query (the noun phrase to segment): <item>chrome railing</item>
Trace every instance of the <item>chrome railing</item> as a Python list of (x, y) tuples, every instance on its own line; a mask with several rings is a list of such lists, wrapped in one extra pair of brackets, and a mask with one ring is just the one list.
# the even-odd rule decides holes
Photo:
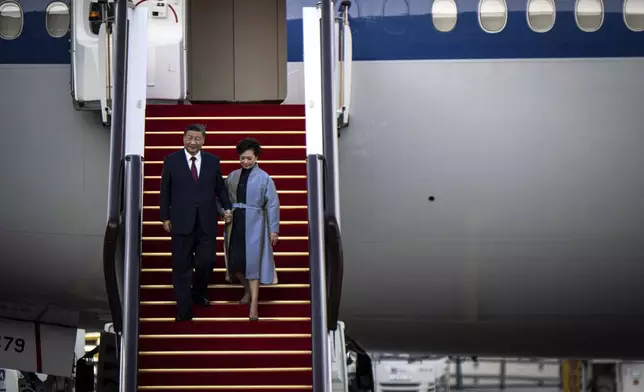
[(136, 392), (138, 388), (138, 352), (140, 283), (142, 228), (143, 162), (143, 158), (139, 155), (129, 155), (125, 157), (124, 173), (124, 269), (123, 332), (120, 374), (120, 392)]
[(115, 72), (112, 107), (108, 188), (107, 222), (104, 241), (103, 262), (106, 289), (115, 331), (118, 336), (122, 331), (122, 284), (123, 258), (119, 257), (122, 203), (122, 163), (124, 152), (126, 86), (127, 40), (128, 36), (127, 23), (128, 0), (117, 0), (116, 16), (115, 53), (114, 60)]
[(308, 206), (309, 236), (309, 259), (311, 283), (312, 356), (313, 392), (329, 392), (331, 387), (330, 378), (330, 359), (328, 343), (327, 314), (327, 291), (325, 278), (326, 274), (325, 262), (324, 223), (323, 197), (324, 193), (323, 182), (323, 171), (324, 157), (317, 154), (311, 154), (307, 156)]
[(341, 292), (342, 274), (342, 259), (338, 181), (337, 128), (334, 63), (336, 59), (334, 53), (335, 29), (334, 6), (332, 0), (321, 0), (316, 11), (321, 16), (319, 25), (311, 9), (306, 10), (305, 35), (305, 67), (307, 106), (307, 152), (309, 248), (311, 295), (313, 392), (329, 392), (331, 387), (331, 357), (329, 339), (329, 330), (336, 330)]
[(108, 196), (108, 220), (104, 244), (104, 270), (109, 303), (115, 332), (119, 340), (119, 392), (136, 392), (138, 388), (138, 368), (139, 289), (142, 231), (143, 160), (141, 155), (125, 155), (127, 91), (128, 83), (127, 73), (129, 37), (128, 8), (133, 4), (128, 0), (116, 0), (116, 33), (114, 37), (114, 79), (111, 124)]

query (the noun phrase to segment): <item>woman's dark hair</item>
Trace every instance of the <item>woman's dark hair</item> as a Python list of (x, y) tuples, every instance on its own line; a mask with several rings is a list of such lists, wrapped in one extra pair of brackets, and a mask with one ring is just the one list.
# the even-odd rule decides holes
[(238, 143), (236, 147), (236, 152), (240, 155), (245, 151), (249, 149), (253, 151), (256, 157), (259, 157), (261, 153), (261, 148), (260, 144), (256, 139), (252, 138), (245, 138)]

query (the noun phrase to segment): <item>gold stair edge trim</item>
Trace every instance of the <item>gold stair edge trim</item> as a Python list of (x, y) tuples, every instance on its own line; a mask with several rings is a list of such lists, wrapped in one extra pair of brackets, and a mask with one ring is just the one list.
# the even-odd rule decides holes
[[(269, 149), (304, 149), (307, 147), (303, 145), (273, 145), (263, 146), (262, 144), (262, 150)], [(202, 148), (205, 150), (216, 150), (229, 149), (236, 150), (236, 146), (211, 145), (204, 145)], [(180, 150), (184, 148), (184, 146), (179, 146), (175, 145), (169, 146), (160, 146), (157, 145), (153, 146), (146, 146), (143, 148), (148, 149), (160, 150), (165, 149), (173, 149)]]
[(311, 350), (241, 350), (237, 351), (233, 350), (210, 350), (198, 351), (191, 350), (187, 351), (139, 351), (139, 355), (150, 356), (160, 356), (183, 355), (307, 355), (311, 355)]
[[(259, 134), (274, 135), (305, 135), (307, 130), (299, 131), (274, 131), (276, 130), (268, 131), (257, 130), (255, 131), (227, 131), (220, 129), (216, 129), (211, 131), (208, 131), (208, 135), (224, 134), (231, 135), (255, 135)], [(175, 135), (183, 135), (184, 131), (151, 131), (146, 129), (145, 133), (166, 135), (170, 134)]]
[[(192, 319), (192, 321), (199, 322), (248, 322), (250, 318), (246, 317), (210, 317), (212, 318), (204, 317), (197, 317)], [(260, 317), (258, 321), (280, 321), (285, 322), (306, 321), (310, 321), (310, 317)], [(142, 322), (175, 322), (175, 317), (158, 317), (156, 318), (140, 318), (139, 321)]]
[[(304, 267), (284, 267), (282, 268), (278, 267), (274, 269), (278, 272), (308, 272), (310, 268)], [(168, 273), (172, 272), (172, 268), (142, 268), (140, 272), (149, 272), (147, 273), (155, 272), (159, 272)], [(224, 272), (227, 270), (224, 268), (213, 268), (213, 272)]]
[(243, 339), (266, 338), (286, 339), (299, 338), (310, 338), (312, 334), (145, 334), (139, 335), (139, 339), (212, 339)]
[[(280, 209), (286, 209), (290, 210), (299, 209), (306, 209), (309, 207), (306, 205), (292, 205), (290, 206), (280, 206)], [(160, 208), (160, 206), (144, 206), (143, 209), (159, 210)]]
[[(304, 288), (309, 287), (309, 284), (281, 284), (273, 284), (262, 286), (263, 289), (278, 288)], [(140, 285), (140, 289), (169, 289), (173, 288), (173, 285)], [(225, 284), (210, 284), (207, 288), (243, 288), (243, 285)]]
[[(269, 175), (271, 178), (276, 179), (305, 179), (308, 177), (305, 175)], [(144, 179), (161, 179), (161, 176), (144, 176)], [(227, 175), (222, 175), (223, 178), (227, 178), (229, 176)]]
[[(275, 256), (308, 256), (310, 252), (273, 252), (274, 257)], [(157, 257), (162, 256), (172, 256), (171, 252), (144, 252), (143, 251), (142, 256), (153, 256)], [(223, 256), (225, 252), (217, 252), (216, 255), (219, 256)]]
[[(147, 237), (142, 237), (143, 242), (144, 241), (170, 241), (172, 237), (160, 236), (151, 236)], [(284, 236), (279, 238), (280, 241), (291, 241), (308, 240), (308, 236)], [(222, 240), (225, 238), (223, 237), (216, 237), (217, 240)]]
[[(308, 221), (307, 220), (305, 221), (279, 221), (280, 225), (308, 225)], [(143, 225), (162, 225), (162, 221), (143, 221)], [(223, 221), (218, 221), (218, 224), (223, 224)]]
[(150, 120), (154, 121), (161, 120), (191, 120), (195, 121), (202, 120), (304, 120), (306, 116), (206, 116), (184, 117), (160, 117), (156, 116), (152, 117), (147, 117), (146, 115), (145, 120)]
[[(280, 194), (305, 194), (308, 192), (305, 190), (278, 190), (277, 193)], [(143, 194), (160, 194), (160, 191), (144, 191)]]
[[(263, 160), (259, 162), (262, 164), (305, 164), (307, 160)], [(220, 160), (221, 165), (222, 164), (238, 164), (240, 160)], [(163, 164), (163, 161), (145, 161), (144, 163), (145, 165), (150, 164)]]
[[(272, 301), (259, 301), (258, 304), (261, 305), (285, 305), (306, 304), (310, 304), (310, 300), (276, 300)], [(172, 305), (176, 305), (176, 301), (140, 301), (140, 305), (147, 306), (157, 306)], [(239, 305), (239, 301), (210, 301), (211, 304), (216, 305)]]
[(312, 367), (287, 367), (285, 368), (186, 368), (182, 369), (170, 368), (146, 369), (139, 369), (139, 373), (221, 373), (232, 373), (255, 372), (307, 372), (312, 371)]
[(313, 386), (303, 385), (270, 385), (266, 386), (258, 385), (232, 385), (228, 386), (222, 385), (213, 386), (193, 385), (183, 385), (169, 386), (163, 385), (165, 386), (138, 386), (139, 390), (215, 390), (223, 390), (227, 389), (244, 390), (261, 390), (280, 389), (303, 390), (311, 390)]
[[(306, 134), (306, 130), (298, 131), (293, 131), (295, 130), (287, 131), (274, 131), (276, 130), (268, 131), (257, 130), (255, 131), (230, 131), (215, 130), (206, 132), (208, 135), (219, 134), (238, 134), (245, 135), (268, 134)], [(150, 135), (159, 134), (184, 134), (184, 130), (176, 131), (152, 131), (146, 130), (144, 134), (152, 134)]]

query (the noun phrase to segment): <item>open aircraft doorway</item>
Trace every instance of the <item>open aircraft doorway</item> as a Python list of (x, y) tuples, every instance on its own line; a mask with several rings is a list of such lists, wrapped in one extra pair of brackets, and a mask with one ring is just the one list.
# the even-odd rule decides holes
[(286, 0), (223, 0), (214, 2), (210, 0), (191, 0), (189, 6), (188, 49), (189, 89), (190, 101), (209, 102), (266, 102), (281, 103), (286, 97), (287, 87), (286, 82), (287, 46), (286, 33)]

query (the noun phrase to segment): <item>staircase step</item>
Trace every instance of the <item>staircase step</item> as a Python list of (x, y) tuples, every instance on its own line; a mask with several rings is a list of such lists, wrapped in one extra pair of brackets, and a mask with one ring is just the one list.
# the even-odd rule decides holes
[[(307, 195), (305, 190), (278, 190), (280, 202), (286, 205), (301, 205), (307, 203)], [(144, 191), (143, 200), (144, 206), (159, 205), (159, 190), (151, 190), (149, 191)]]
[[(286, 146), (280, 145), (262, 147), (261, 160), (298, 160), (306, 158), (306, 147), (302, 145)], [(176, 139), (173, 144), (168, 146), (157, 146), (145, 148), (144, 156), (146, 160), (155, 161), (162, 161), (165, 157), (171, 153), (181, 149), (183, 146), (176, 145)], [(222, 160), (233, 160), (237, 161), (239, 157), (235, 145), (219, 145), (217, 146), (204, 146), (203, 150), (213, 153)]]
[[(307, 181), (305, 175), (276, 175), (278, 176), (271, 176), (277, 188), (278, 189), (307, 190)], [(144, 179), (144, 188), (151, 191), (160, 189), (161, 181), (161, 176), (148, 176), (146, 175)], [(222, 176), (225, 178), (227, 176)]]
[[(305, 122), (304, 117), (256, 117), (250, 118), (228, 117), (156, 117), (153, 118), (146, 117), (146, 133), (175, 131), (180, 131), (179, 138), (185, 128), (191, 124), (198, 123), (206, 125), (207, 130), (244, 131), (251, 131), (251, 133), (259, 130), (264, 131), (301, 131), (305, 129)], [(239, 139), (249, 136), (249, 132), (245, 132), (246, 135), (239, 137)], [(150, 145), (146, 140), (146, 145)]]
[[(170, 268), (160, 269), (148, 269), (144, 268), (141, 273), (140, 281), (141, 285), (168, 285), (172, 284), (172, 273)], [(286, 269), (277, 267), (276, 268), (280, 283), (288, 284), (309, 283), (309, 272), (308, 268)], [(218, 268), (213, 271), (212, 282), (215, 284), (226, 284), (224, 268)]]
[[(260, 289), (261, 300), (276, 300), (309, 299), (309, 284), (301, 283), (303, 284), (291, 285), (281, 284), (268, 286), (264, 286)], [(208, 295), (210, 300), (236, 301), (242, 298), (244, 291), (242, 286), (217, 284), (219, 285), (209, 285)], [(142, 301), (169, 301), (174, 299), (171, 285), (142, 285), (140, 296)]]
[(298, 334), (266, 335), (266, 337), (246, 337), (243, 335), (229, 335), (233, 338), (223, 334), (213, 337), (209, 337), (205, 335), (188, 335), (183, 338), (179, 338), (172, 336), (168, 338), (144, 338), (140, 340), (139, 347), (139, 351), (177, 351), (222, 350), (229, 351), (240, 350), (240, 346), (248, 350), (311, 350), (311, 337), (307, 334)]
[[(280, 251), (282, 248), (287, 249), (291, 252), (308, 252), (308, 237), (304, 236), (281, 236), (278, 243), (274, 248), (274, 251)], [(169, 237), (143, 237), (142, 250), (144, 253), (159, 252), (171, 252), (171, 242)], [(223, 238), (219, 236), (217, 243), (217, 249), (223, 251)]]
[[(251, 137), (259, 141), (262, 146), (280, 145), (293, 145), (300, 146), (306, 144), (306, 136), (303, 126), (301, 129), (288, 131), (283, 130), (269, 131), (246, 130), (244, 131), (232, 131), (213, 129), (207, 130), (207, 142), (212, 142), (218, 145), (236, 145), (242, 138)], [(176, 145), (182, 141), (183, 130), (175, 130), (173, 131), (146, 131), (146, 144), (147, 148), (153, 145), (147, 142), (149, 140), (153, 140), (155, 146), (167, 146)], [(212, 147), (204, 146), (207, 149)], [(173, 129), (176, 126), (172, 125)]]
[[(202, 350), (157, 352), (151, 351), (140, 351), (139, 364), (139, 369), (154, 368), (200, 369), (207, 368), (242, 368), (271, 367), (275, 368), (294, 367), (311, 367), (312, 361), (310, 350), (254, 350), (244, 351), (240, 349), (227, 351), (220, 350), (216, 351), (206, 351)], [(268, 384), (260, 378), (256, 383), (262, 385)], [(240, 348), (244, 343), (240, 342)], [(250, 380), (244, 380), (245, 384)], [(141, 381), (139, 385), (144, 385)], [(156, 381), (154, 384), (160, 385)]]
[[(309, 265), (308, 253), (298, 253), (278, 254), (275, 258), (276, 267), (281, 268), (301, 268), (308, 267)], [(172, 263), (170, 253), (151, 253), (144, 255), (142, 262), (142, 268), (171, 268)], [(222, 256), (218, 256), (216, 262), (215, 268), (224, 268), (224, 261)], [(217, 251), (221, 251), (220, 247)]]
[[(308, 221), (280, 221), (280, 236), (303, 236), (308, 235)], [(164, 230), (160, 221), (143, 221), (144, 231), (144, 236), (148, 236), (155, 237), (167, 235), (168, 233)], [(223, 230), (223, 222), (219, 222), (220, 230)]]
[(177, 322), (163, 318), (150, 321), (150, 318), (146, 318), (140, 324), (140, 334), (145, 335), (176, 334), (277, 334), (291, 333), (294, 334), (311, 333), (311, 329), (310, 320), (305, 318), (287, 319), (270, 319), (266, 320), (261, 318), (257, 321), (251, 322), (246, 319), (241, 319), (234, 321), (215, 321), (198, 318), (190, 322)]
[(273, 368), (275, 371), (267, 371), (259, 372), (255, 369), (231, 369), (227, 368), (215, 369), (205, 369), (201, 371), (196, 371), (199, 369), (187, 369), (186, 371), (178, 372), (173, 369), (160, 369), (153, 372), (144, 371), (139, 374), (139, 381), (145, 385), (152, 385), (157, 384), (169, 387), (172, 386), (187, 386), (210, 385), (224, 386), (226, 385), (235, 386), (243, 380), (243, 383), (250, 386), (260, 385), (311, 385), (312, 371), (308, 367), (297, 368), (286, 368)]
[[(280, 206), (280, 220), (285, 221), (307, 221), (308, 215), (306, 205), (290, 205), (288, 206)], [(143, 221), (160, 221), (160, 213), (159, 206), (145, 206), (143, 212)], [(279, 188), (279, 185), (276, 186)]]
[(281, 392), (306, 391), (312, 391), (312, 385), (304, 385), (300, 386), (294, 385), (291, 386), (287, 385), (267, 385), (263, 386), (245, 385), (219, 386), (200, 386), (179, 386), (175, 387), (161, 386), (141, 386), (137, 389), (144, 391), (182, 392), (188, 390), (208, 391), (219, 392), (260, 391)]
[[(306, 175), (306, 159), (301, 159), (299, 160), (269, 160), (259, 161), (261, 168), (272, 175)], [(161, 174), (163, 161), (150, 161), (148, 160), (144, 162), (144, 171), (146, 176), (160, 176)], [(222, 173), (226, 175), (239, 167), (239, 163), (238, 160), (222, 160), (220, 163)]]
[[(215, 317), (240, 318), (248, 317), (249, 311), (249, 305), (235, 304), (230, 304), (224, 305), (215, 303), (206, 308), (195, 307), (194, 311), (194, 316), (198, 318), (211, 318)], [(310, 317), (310, 304), (305, 302), (304, 303), (288, 305), (276, 304), (277, 305), (263, 304), (259, 304), (259, 311), (262, 316), (267, 318), (284, 317)], [(143, 306), (140, 307), (140, 318), (149, 318), (160, 317), (158, 318), (173, 317), (177, 314), (175, 305), (165, 305)]]
[(290, 116), (303, 117), (305, 114), (305, 109), (303, 105), (288, 105), (260, 104), (207, 104), (185, 105), (146, 105), (146, 117), (223, 117), (235, 116), (244, 118), (262, 116), (268, 117), (283, 116)]

